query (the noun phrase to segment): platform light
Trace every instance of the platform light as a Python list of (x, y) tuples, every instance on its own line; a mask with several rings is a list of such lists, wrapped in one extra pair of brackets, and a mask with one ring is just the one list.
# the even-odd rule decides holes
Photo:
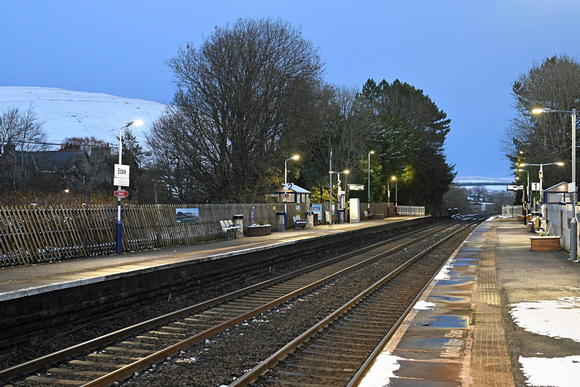
[(550, 163), (522, 163), (521, 162), (520, 167), (533, 166), (539, 166), (540, 168), (539, 172), (540, 188), (540, 205), (543, 205), (543, 167), (546, 166), (554, 165), (559, 166), (563, 166), (565, 162), (552, 162)]
[(392, 175), (391, 180), (395, 181), (395, 205), (394, 207), (395, 211), (395, 216), (399, 215), (398, 214), (398, 180), (396, 176), (393, 176)]
[(531, 113), (537, 115), (544, 113), (551, 112), (553, 111), (549, 108), (536, 108), (532, 110), (531, 109)]
[[(564, 113), (571, 114), (571, 130), (572, 144), (571, 148), (572, 152), (572, 192), (572, 213), (573, 215), (570, 222), (570, 257), (569, 259), (575, 262), (580, 262), (577, 255), (577, 226), (576, 211), (575, 207), (577, 202), (576, 177), (576, 121), (577, 117), (575, 108), (569, 111), (565, 110), (553, 110), (549, 108), (536, 108), (531, 111), (535, 115), (546, 113)], [(569, 187), (568, 191), (570, 191)]]
[[(337, 171), (332, 171), (332, 170), (328, 172), (331, 177), (333, 173), (336, 173), (338, 177), (337, 184), (338, 193), (340, 194), (340, 184), (341, 182), (340, 177), (340, 173), (342, 173), (346, 175), (348, 175), (350, 171), (349, 170)], [(340, 223), (340, 195), (338, 195), (339, 202), (338, 203), (338, 223)], [(331, 202), (332, 204), (332, 185), (330, 188), (330, 192)], [(344, 220), (345, 222), (346, 220), (346, 215)]]
[(287, 162), (293, 160), (298, 160), (300, 156), (298, 155), (293, 155), (293, 156), (285, 160), (285, 167), (284, 172), (285, 176), (284, 191), (284, 230), (287, 230), (287, 178)]
[(368, 162), (367, 166), (368, 172), (368, 178), (367, 182), (368, 186), (368, 196), (367, 209), (367, 213), (370, 217), (370, 209), (371, 195), (371, 191), (370, 168), (370, 158), (371, 154), (374, 154), (375, 152), (376, 151), (372, 150), (368, 152)]
[[(530, 199), (531, 195), (530, 194), (531, 190), (530, 190), (529, 171), (520, 168), (515, 171), (521, 172), (525, 172), (527, 175), (526, 195), (527, 201), (527, 209), (526, 207), (527, 212), (530, 212), (530, 208), (529, 208), (531, 200)], [(526, 218), (524, 215), (524, 225), (528, 223), (526, 223)]]
[[(122, 233), (121, 210), (121, 197), (118, 197), (118, 205), (116, 229), (116, 254), (119, 255), (122, 253)], [(144, 121), (140, 119), (138, 119), (128, 123), (120, 129), (119, 140), (119, 165), (122, 165), (122, 142), (123, 130), (131, 126), (139, 126), (143, 125)], [(118, 185), (118, 192), (123, 188)]]

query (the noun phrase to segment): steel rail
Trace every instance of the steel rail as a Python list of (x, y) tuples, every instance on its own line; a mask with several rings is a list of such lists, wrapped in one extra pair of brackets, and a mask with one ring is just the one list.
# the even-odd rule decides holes
[[(473, 224), (469, 224), (443, 238), (414, 256), (386, 275), (381, 279), (359, 294), (316, 324), (255, 367), (229, 385), (231, 387), (247, 386), (249, 384), (254, 382), (276, 364), (324, 329), (339, 317), (345, 314), (356, 305), (387, 283), (397, 275), (431, 251)], [(407, 308), (405, 313), (407, 313), (412, 309), (412, 305)], [(399, 324), (405, 319), (401, 316)]]
[[(446, 260), (418, 294), (401, 316), (376, 347), (368, 358), (353, 377), (347, 386), (348, 387), (352, 387), (357, 386), (368, 372), (374, 363), (377, 357), (382, 353), (384, 348), (395, 334), (414, 307), (417, 302), (422, 298), (425, 292), (429, 287), (441, 269), (448, 261)], [(462, 229), (465, 229), (481, 222), (478, 220), (471, 223)], [(461, 232), (462, 230), (457, 231)]]
[(182, 317), (201, 311), (260, 289), (269, 287), (273, 285), (318, 269), (373, 249), (430, 228), (437, 228), (446, 223), (426, 226), (420, 229), (394, 236), (362, 248), (286, 274), (238, 290), (170, 313), (121, 329), (67, 348), (8, 368), (0, 371), (0, 381), (7, 381), (31, 373), (48, 365), (57, 363), (63, 360), (114, 342), (118, 340), (144, 331)]
[(153, 365), (177, 354), (182, 350), (200, 342), (263, 312), (271, 309), (299, 296), (324, 284), (346, 273), (366, 264), (373, 262), (380, 258), (393, 253), (436, 233), (441, 232), (441, 230), (435, 230), (427, 234), (404, 243), (370, 258), (343, 269), (279, 298), (260, 307), (249, 311), (237, 317), (182, 341), (130, 364), (92, 381), (82, 385), (84, 387), (97, 387), (108, 386), (119, 380), (124, 380), (141, 371)]
[[(45, 366), (96, 348), (176, 319), (206, 309), (260, 289), (265, 288), (303, 274), (368, 251), (394, 241), (431, 228), (437, 228), (426, 235), (428, 236), (438, 232), (440, 224), (402, 234), (357, 250), (296, 271), (228, 294), (214, 299), (161, 316), (77, 345), (8, 369), (0, 372), (0, 379), (5, 381), (24, 374), (29, 373)], [(231, 320), (215, 326), (158, 352), (145, 357), (106, 376), (85, 384), (89, 386), (109, 385), (120, 379), (124, 379), (150, 366), (178, 353), (183, 349), (208, 338), (224, 330), (300, 295), (344, 273), (348, 269), (343, 269), (330, 276), (288, 294), (260, 307), (242, 314)], [(422, 236), (391, 249), (377, 256), (348, 268), (350, 271), (366, 262), (378, 259), (382, 256), (403, 248), (426, 236)]]

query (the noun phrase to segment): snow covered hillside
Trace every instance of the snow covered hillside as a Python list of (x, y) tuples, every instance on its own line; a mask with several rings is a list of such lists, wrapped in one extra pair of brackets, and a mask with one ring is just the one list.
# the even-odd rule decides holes
[(166, 105), (152, 101), (124, 98), (105, 94), (73, 91), (54, 88), (32, 87), (14, 87), (0, 86), (0, 112), (16, 107), (25, 112), (31, 106), (39, 122), (43, 123), (43, 129), (46, 134), (49, 143), (62, 143), (66, 137), (93, 137), (113, 144), (118, 143), (119, 130), (127, 123), (137, 119), (141, 119), (145, 122), (141, 127), (131, 126), (132, 132), (136, 135), (140, 144), (145, 148), (146, 146), (144, 133), (149, 131), (152, 125), (163, 113)]

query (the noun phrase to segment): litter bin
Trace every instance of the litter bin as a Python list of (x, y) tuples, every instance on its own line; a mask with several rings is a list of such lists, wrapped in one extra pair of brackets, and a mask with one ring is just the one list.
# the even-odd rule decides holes
[(236, 238), (241, 237), (243, 237), (243, 214), (235, 214), (233, 217), (233, 223), (240, 226), (240, 230), (236, 230)]
[(276, 215), (278, 227), (278, 231), (284, 231), (285, 229), (285, 213), (283, 212), (277, 212)]
[(318, 224), (318, 213), (313, 213), (313, 226), (319, 225)]

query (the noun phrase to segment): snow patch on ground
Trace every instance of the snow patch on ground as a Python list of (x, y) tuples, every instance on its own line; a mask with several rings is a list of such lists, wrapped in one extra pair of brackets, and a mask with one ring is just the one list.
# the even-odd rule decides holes
[(435, 278), (435, 280), (450, 280), (450, 270), (455, 267), (451, 264), (451, 261), (448, 261), (441, 269), (438, 273)]
[(431, 308), (436, 306), (436, 304), (431, 302), (423, 301), (425, 300), (420, 300), (415, 304), (413, 309), (420, 310), (426, 310), (431, 309)]
[(391, 378), (395, 377), (394, 372), (400, 368), (399, 360), (403, 360), (402, 358), (392, 355), (388, 352), (382, 352), (377, 358), (375, 362), (362, 381), (359, 385), (359, 387), (377, 387), (388, 386)]
[(515, 323), (527, 331), (555, 338), (567, 338), (575, 341), (580, 342), (580, 330), (578, 327), (580, 320), (580, 297), (566, 297), (550, 301), (545, 300), (536, 302), (525, 302), (516, 304), (510, 312)]
[[(565, 297), (554, 300), (545, 300), (534, 302), (526, 302), (515, 304), (510, 313), (515, 323), (527, 331), (559, 339), (565, 338), (580, 342), (580, 331), (577, 326), (580, 319), (580, 297)], [(580, 373), (580, 356), (570, 356), (561, 358), (522, 357), (518, 358), (523, 372), (528, 380), (527, 384), (531, 386), (556, 386), (560, 387), (573, 386), (578, 386), (578, 377)]]
[(523, 371), (528, 380), (527, 384), (533, 386), (544, 386), (571, 387), (579, 385), (578, 377), (580, 376), (580, 356), (569, 356), (562, 358), (530, 358), (520, 357), (519, 361), (522, 366)]

